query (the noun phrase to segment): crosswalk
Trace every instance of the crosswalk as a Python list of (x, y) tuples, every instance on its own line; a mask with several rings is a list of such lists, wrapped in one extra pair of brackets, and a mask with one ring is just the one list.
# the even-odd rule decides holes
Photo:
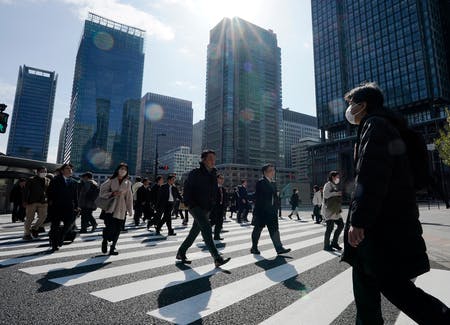
[[(101, 224), (97, 232), (79, 235), (71, 245), (65, 245), (58, 251), (51, 254), (46, 234), (32, 242), (21, 241), (22, 233), (21, 228), (4, 228), (4, 224), (0, 225), (0, 267), (13, 267), (33, 281), (40, 281), (82, 294), (86, 294), (100, 302), (121, 306), (141, 306), (133, 309), (146, 323), (164, 323), (187, 324), (201, 320), (206, 323), (275, 324), (322, 324), (355, 322), (345, 312), (353, 303), (351, 269), (345, 264), (339, 262), (339, 253), (322, 251), (324, 227), (309, 221), (302, 222), (284, 219), (279, 222), (282, 242), (293, 251), (283, 256), (277, 256), (267, 231), (263, 232), (259, 245), (261, 255), (253, 255), (249, 252), (252, 227), (231, 222), (224, 223), (224, 241), (215, 241), (220, 252), (233, 259), (221, 268), (214, 268), (212, 259), (200, 236), (188, 252), (192, 265), (176, 264), (174, 257), (179, 246), (191, 228), (182, 226), (180, 220), (174, 220), (177, 237), (156, 236), (143, 227), (129, 227), (129, 232), (121, 234), (117, 248), (121, 254), (114, 256), (100, 254)], [(418, 285), (450, 305), (450, 295), (448, 290), (443, 289), (442, 283), (450, 283), (450, 271), (434, 269), (416, 280)], [(395, 324), (415, 324), (407, 316), (396, 311)]]

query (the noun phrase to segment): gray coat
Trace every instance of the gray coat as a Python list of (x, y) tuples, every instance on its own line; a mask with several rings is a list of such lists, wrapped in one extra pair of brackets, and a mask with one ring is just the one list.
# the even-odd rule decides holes
[(123, 180), (120, 185), (117, 178), (113, 178), (105, 181), (100, 187), (100, 192), (99, 196), (103, 198), (110, 198), (115, 191), (120, 191), (122, 195), (115, 197), (111, 205), (107, 211), (104, 212), (108, 213), (112, 213), (112, 216), (117, 219), (125, 220), (127, 211), (129, 216), (132, 216), (133, 201), (133, 197), (131, 189), (131, 182), (127, 179)]
[(89, 180), (87, 181), (83, 181), (79, 184), (78, 203), (80, 208), (85, 209), (93, 209), (93, 210), (97, 209), (97, 207), (94, 201), (95, 201), (96, 197), (93, 197), (91, 193), (93, 193), (94, 189), (94, 188), (98, 188), (98, 183), (93, 180)]
[[(338, 194), (339, 190), (337, 186), (333, 183), (329, 181), (324, 185), (323, 192), (323, 201), (321, 214), (323, 215), (326, 220), (337, 220), (341, 218), (341, 195), (342, 194)], [(335, 208), (337, 206), (334, 204), (332, 209), (331, 205), (331, 200), (336, 200), (339, 202), (336, 202), (339, 208), (338, 207), (337, 212)]]

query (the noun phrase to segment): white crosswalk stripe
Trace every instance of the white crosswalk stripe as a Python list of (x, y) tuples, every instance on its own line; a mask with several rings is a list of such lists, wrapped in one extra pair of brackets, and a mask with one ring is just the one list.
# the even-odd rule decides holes
[[(322, 251), (324, 227), (310, 222), (299, 222), (286, 219), (279, 222), (282, 242), (293, 251), (284, 257), (277, 257), (267, 230), (263, 231), (259, 244), (261, 255), (250, 254), (252, 227), (231, 222), (224, 223), (224, 241), (216, 242), (221, 253), (233, 259), (221, 268), (214, 268), (211, 257), (200, 236), (187, 253), (193, 264), (175, 268), (175, 253), (191, 228), (178, 228), (176, 237), (153, 236), (144, 228), (130, 229), (128, 233), (121, 234), (118, 242), (119, 256), (100, 255), (101, 231), (80, 235), (72, 244), (63, 246), (60, 251), (50, 254), (45, 234), (40, 241), (24, 242), (20, 240), (23, 232), (15, 231), (0, 232), (0, 267), (14, 267), (33, 279), (62, 286), (82, 292), (107, 303), (112, 304), (153, 299), (154, 303), (148, 308), (142, 303), (141, 313), (151, 323), (166, 321), (178, 324), (188, 324), (202, 318), (214, 317), (231, 308), (237, 308), (242, 302), (264, 296), (281, 295), (278, 291), (286, 281), (299, 278), (305, 287), (299, 291), (287, 291), (296, 298), (274, 309), (257, 323), (264, 324), (329, 324), (339, 319), (353, 302), (351, 270), (348, 266), (339, 263), (339, 254)], [(434, 270), (418, 278), (416, 284), (450, 305), (450, 294), (442, 284), (450, 282), (450, 271)], [(177, 293), (179, 287), (183, 287), (182, 294), (172, 299), (159, 301), (159, 297), (164, 291)], [(400, 325), (413, 323), (406, 315), (397, 312), (392, 319), (397, 318), (396, 324)], [(332, 268), (316, 280), (312, 273), (321, 268)], [(190, 293), (186, 288), (201, 286)], [(180, 220), (174, 220), (174, 226), (179, 224)]]

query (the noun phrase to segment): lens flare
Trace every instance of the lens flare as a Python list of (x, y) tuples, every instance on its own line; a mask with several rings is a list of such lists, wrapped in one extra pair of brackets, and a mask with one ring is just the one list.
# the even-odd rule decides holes
[(152, 103), (151, 103), (147, 105), (145, 111), (145, 118), (153, 122), (161, 121), (164, 115), (164, 110), (162, 106), (158, 104)]
[(248, 62), (245, 62), (243, 65), (244, 71), (248, 72), (252, 72), (253, 71), (253, 67), (252, 63)]
[(244, 110), (240, 112), (240, 121), (245, 123), (249, 123), (253, 121), (255, 117), (253, 110), (247, 108), (247, 109)]
[(92, 148), (87, 154), (87, 159), (90, 164), (94, 167), (98, 169), (106, 169), (110, 167), (111, 165), (111, 155), (107, 152), (99, 148)]
[(112, 36), (108, 33), (104, 32), (98, 32), (94, 37), (93, 41), (96, 47), (102, 50), (108, 51), (109, 50), (114, 46), (114, 40)]

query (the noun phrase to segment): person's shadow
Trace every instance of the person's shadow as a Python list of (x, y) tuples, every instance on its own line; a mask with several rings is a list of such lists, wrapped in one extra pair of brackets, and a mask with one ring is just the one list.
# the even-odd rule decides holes
[[(193, 281), (190, 281), (184, 284), (177, 281), (174, 283), (170, 283), (163, 289), (161, 291), (158, 297), (158, 306), (160, 315), (167, 318), (173, 323), (178, 324), (203, 324), (201, 312), (207, 308), (211, 295), (211, 289), (210, 276), (202, 277), (189, 266), (182, 263), (177, 263), (176, 266), (182, 271), (189, 271), (201, 277)], [(196, 298), (195, 304), (190, 305), (188, 310), (175, 305), (169, 306), (170, 305), (196, 295), (200, 295)], [(189, 318), (186, 318), (186, 314), (188, 314)]]

